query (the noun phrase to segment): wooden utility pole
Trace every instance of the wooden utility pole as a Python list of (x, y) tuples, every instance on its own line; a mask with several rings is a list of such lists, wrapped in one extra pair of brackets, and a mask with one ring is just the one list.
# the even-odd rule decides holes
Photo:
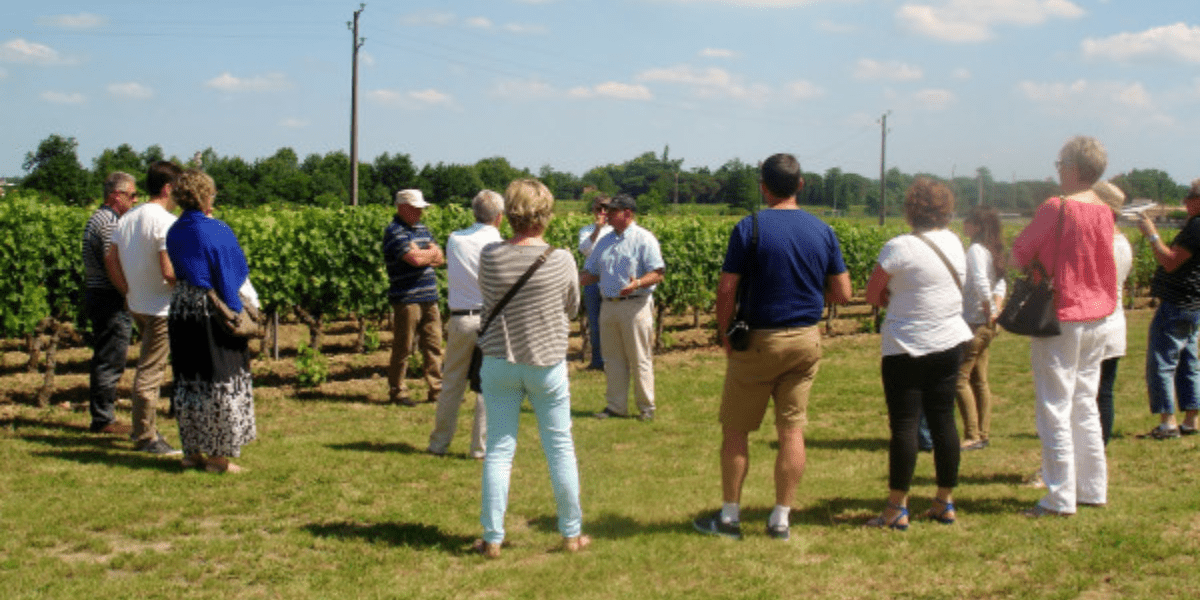
[(886, 119), (890, 111), (883, 113), (881, 120), (881, 131), (882, 131), (881, 144), (880, 186), (879, 225), (883, 226), (885, 222), (886, 206), (886, 174), (885, 167), (887, 130)]
[(357, 100), (358, 78), (358, 52), (366, 39), (359, 36), (359, 17), (365, 8), (365, 4), (360, 4), (360, 8), (353, 13), (353, 23), (346, 23), (352, 32), (352, 82), (351, 105), (350, 146), (350, 202), (352, 206), (358, 206), (358, 162), (357, 139)]

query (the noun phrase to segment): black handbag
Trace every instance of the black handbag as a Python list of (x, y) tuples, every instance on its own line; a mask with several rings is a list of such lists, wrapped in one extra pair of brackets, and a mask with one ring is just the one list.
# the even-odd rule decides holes
[(1053, 285), (1043, 266), (1035, 258), (1026, 269), (1026, 276), (1015, 280), (1012, 292), (996, 322), (1007, 331), (1015, 334), (1036, 337), (1052, 337), (1062, 333), (1058, 319)]
[(739, 281), (735, 317), (725, 334), (732, 350), (743, 351), (749, 348), (751, 328), (745, 317), (750, 284), (749, 280), (756, 263), (755, 258), (758, 242), (759, 233), (757, 212), (751, 214), (752, 220), (752, 235), (746, 254), (749, 267)]
[(468, 372), (468, 380), (470, 389), (478, 394), (482, 392), (481, 370), (483, 357), (479, 344), (492, 320), (508, 304), (523, 285), (531, 278), (534, 273), (548, 258), (555, 248), (550, 245), (533, 263), (528, 269), (513, 285), (505, 295), (499, 300), (485, 320), (481, 325), (477, 342), (473, 350)]
[[(1005, 330), (1015, 334), (1033, 337), (1051, 337), (1060, 335), (1061, 330), (1057, 315), (1056, 296), (1052, 278), (1035, 255), (1026, 268), (1024, 277), (1015, 280), (1012, 292), (996, 322)], [(1065, 210), (1066, 199), (1060, 197), (1060, 210), (1057, 228), (1060, 241)]]

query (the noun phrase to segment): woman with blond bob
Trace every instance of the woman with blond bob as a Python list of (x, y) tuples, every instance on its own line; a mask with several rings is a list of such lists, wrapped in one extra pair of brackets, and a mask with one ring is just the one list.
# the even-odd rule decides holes
[(957, 484), (960, 450), (954, 412), (959, 366), (973, 336), (962, 316), (962, 282), (967, 267), (961, 240), (946, 227), (954, 214), (954, 198), (948, 187), (924, 177), (917, 179), (906, 193), (905, 212), (913, 233), (896, 236), (883, 246), (865, 292), (870, 303), (888, 310), (882, 326), (882, 377), (891, 433), (889, 449), (889, 493), (886, 508), (866, 525), (901, 530), (909, 528), (908, 496), (918, 454), (918, 426), (922, 411), (928, 420), (933, 441), (937, 489), (932, 505), (923, 516), (948, 525), (957, 519), (951, 493)]
[(201, 468), (213, 473), (235, 473), (243, 470), (228, 459), (239, 457), (241, 447), (256, 438), (252, 383), (247, 339), (230, 335), (217, 321), (219, 317), (207, 295), (212, 289), (230, 309), (239, 313), (244, 306), (238, 291), (247, 281), (249, 271), (244, 252), (232, 230), (222, 221), (209, 217), (216, 195), (215, 183), (206, 173), (192, 169), (182, 174), (172, 194), (184, 212), (167, 233), (166, 247), (177, 277), (168, 318), (171, 362), (175, 380), (173, 401), (176, 411), (186, 468)]
[(1036, 393), (1036, 424), (1042, 447), (1042, 477), (1048, 492), (1035, 506), (1022, 512), (1030, 518), (1074, 515), (1078, 505), (1105, 505), (1107, 489), (1106, 459), (1096, 399), (1106, 344), (1105, 319), (1117, 309), (1117, 269), (1113, 250), (1114, 212), (1090, 189), (1106, 168), (1107, 156), (1103, 146), (1092, 137), (1078, 136), (1066, 141), (1055, 164), (1061, 181), (1061, 194), (1043, 202), (1031, 221), (1012, 243), (1012, 258), (1023, 269), (1036, 258), (1045, 268), (1053, 281), (1055, 304), (1061, 332), (1058, 336), (1031, 338), (1031, 361)]
[[(579, 498), (579, 478), (572, 432), (570, 398), (566, 359), (569, 321), (578, 311), (580, 299), (577, 265), (571, 252), (556, 248), (550, 254), (501, 312), (493, 317), (478, 343), (484, 357), (481, 371), (483, 396), (487, 411), (487, 444), (483, 470), (481, 523), (484, 533), (473, 549), (489, 558), (498, 558), (505, 535), (504, 524), (512, 463), (515, 453), (520, 407), (527, 396), (537, 419), (541, 443), (547, 462), (557, 507), (558, 523), (564, 551), (575, 552), (589, 545), (592, 539), (582, 533), (582, 514)], [(543, 256), (550, 245), (542, 238), (553, 212), (554, 198), (545, 186), (535, 179), (523, 179), (512, 182), (505, 191), (505, 216), (516, 234), (512, 238), (485, 246), (481, 255), (479, 275), (484, 319), (536, 260)]]

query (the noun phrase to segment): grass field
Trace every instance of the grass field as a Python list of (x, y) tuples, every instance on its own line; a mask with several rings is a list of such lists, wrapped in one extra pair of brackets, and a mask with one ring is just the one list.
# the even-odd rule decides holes
[[(810, 406), (808, 467), (792, 515), (792, 541), (771, 541), (761, 532), (773, 498), (771, 472), (775, 436), (770, 422), (751, 438), (751, 470), (745, 489), (741, 543), (694, 534), (691, 519), (720, 505), (716, 412), (725, 362), (715, 348), (670, 352), (656, 357), (658, 416), (654, 423), (590, 418), (603, 404), (603, 374), (572, 370), (574, 425), (583, 488), (584, 528), (596, 543), (578, 556), (557, 553), (554, 505), (531, 411), (524, 412), (507, 519), (510, 545), (499, 560), (487, 561), (467, 551), (479, 532), (480, 463), (464, 457), (470, 412), (464, 409), (450, 458), (423, 454), (435, 410), (427, 404), (411, 409), (384, 404), (386, 348), (369, 355), (335, 354), (330, 381), (313, 391), (292, 388), (292, 347), (282, 360), (255, 362), (259, 439), (244, 449), (241, 475), (218, 476), (180, 469), (178, 461), (135, 454), (128, 441), (86, 433), (87, 413), (77, 410), (86, 390), (86, 349), (64, 352), (59, 398), (74, 407), (39, 410), (24, 402), (20, 390), (35, 385), (17, 364), (23, 356), (6, 346), (0, 381), (11, 394), (0, 413), (0, 599), (188, 598), (764, 598), (1194, 598), (1200, 557), (1200, 436), (1161, 443), (1133, 438), (1157, 420), (1148, 414), (1141, 368), (1149, 310), (1130, 311), (1129, 356), (1121, 362), (1117, 391), (1116, 439), (1109, 445), (1109, 506), (1064, 519), (1025, 520), (1016, 511), (1031, 506), (1043, 492), (1020, 485), (1039, 465), (1027, 339), (1002, 334), (994, 345), (991, 378), (996, 399), (991, 448), (962, 455), (958, 525), (917, 522), (905, 533), (863, 529), (862, 522), (882, 509), (886, 490), (887, 424), (878, 371), (878, 336), (853, 334), (831, 338)], [(931, 456), (921, 454), (913, 490), (913, 512), (926, 509), (934, 488)], [(170, 441), (178, 440), (174, 421), (160, 420)], [(330, 350), (349, 343), (334, 333)]]

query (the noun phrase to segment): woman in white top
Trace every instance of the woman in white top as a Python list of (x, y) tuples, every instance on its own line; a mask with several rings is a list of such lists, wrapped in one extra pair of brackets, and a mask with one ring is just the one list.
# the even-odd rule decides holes
[(1100, 199), (1110, 207), (1114, 214), (1114, 231), (1113, 248), (1117, 271), (1117, 308), (1105, 319), (1104, 328), (1105, 348), (1102, 361), (1097, 401), (1101, 421), (1103, 441), (1106, 446), (1111, 437), (1114, 415), (1113, 394), (1119, 361), (1126, 351), (1126, 323), (1122, 301), (1123, 297), (1122, 288), (1131, 271), (1133, 258), (1131, 244), (1115, 224), (1126, 198), (1124, 192), (1110, 182), (1100, 181), (1093, 185), (1092, 189)]
[(918, 178), (907, 192), (904, 209), (913, 233), (899, 236), (885, 243), (867, 286), (867, 300), (873, 305), (888, 308), (882, 331), (882, 376), (891, 432), (889, 451), (889, 494), (886, 509), (866, 525), (904, 530), (909, 526), (908, 496), (918, 451), (917, 431), (920, 415), (925, 412), (933, 439), (937, 489), (933, 505), (924, 516), (949, 525), (957, 518), (951, 495), (957, 484), (960, 451), (954, 413), (955, 393), (959, 365), (973, 334), (962, 317), (961, 282), (966, 270), (965, 254), (958, 236), (946, 228), (954, 213), (954, 197), (947, 187), (928, 178)]
[(997, 211), (992, 207), (976, 206), (964, 221), (964, 232), (972, 241), (966, 253), (966, 278), (963, 284), (963, 318), (973, 332), (974, 337), (966, 353), (959, 371), (957, 386), (957, 400), (964, 426), (961, 448), (965, 450), (979, 450), (989, 446), (990, 424), (990, 389), (988, 381), (989, 347), (997, 332), (996, 322), (1006, 293), (1004, 248), (1001, 225)]

